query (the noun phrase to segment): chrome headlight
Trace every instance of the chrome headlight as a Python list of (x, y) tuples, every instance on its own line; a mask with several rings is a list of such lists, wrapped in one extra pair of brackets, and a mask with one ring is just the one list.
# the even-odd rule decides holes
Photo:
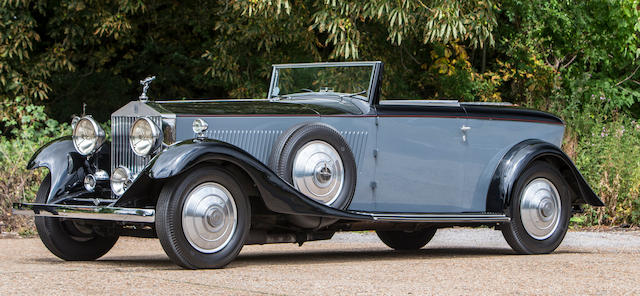
[(72, 139), (76, 151), (82, 155), (88, 155), (95, 152), (103, 143), (105, 139), (105, 132), (91, 116), (86, 116), (79, 119), (74, 119), (74, 125)]
[(129, 170), (122, 166), (115, 169), (112, 174), (111, 179), (111, 187), (112, 191), (115, 195), (120, 196), (124, 193), (131, 182), (130, 178), (131, 176)]
[(162, 142), (162, 133), (155, 123), (150, 118), (138, 118), (131, 127), (129, 141), (132, 149), (136, 155), (145, 156), (157, 150)]

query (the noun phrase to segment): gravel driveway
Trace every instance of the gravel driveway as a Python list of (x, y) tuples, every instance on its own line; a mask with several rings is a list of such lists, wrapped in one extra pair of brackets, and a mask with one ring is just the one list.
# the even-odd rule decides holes
[(373, 233), (339, 233), (332, 240), (307, 243), (302, 247), (291, 244), (256, 246), (246, 246), (238, 258), (223, 270), (182, 270), (170, 262), (155, 239), (122, 238), (111, 252), (97, 262), (63, 262), (48, 252), (38, 239), (0, 239), (0, 295), (27, 294), (54, 295), (85, 294), (146, 295), (150, 294), (289, 295), (372, 295), (416, 295), (435, 294), (442, 295), (497, 294), (582, 295), (586, 294), (629, 295), (640, 295), (640, 231), (612, 232), (569, 232), (560, 248), (554, 254), (531, 256), (514, 255), (497, 230), (456, 228), (440, 230), (426, 248), (415, 252), (394, 252), (384, 246)]

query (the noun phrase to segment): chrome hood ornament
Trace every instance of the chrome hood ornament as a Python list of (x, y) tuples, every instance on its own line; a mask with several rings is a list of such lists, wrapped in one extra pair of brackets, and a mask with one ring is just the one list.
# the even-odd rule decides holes
[(156, 76), (151, 76), (153, 77), (148, 77), (143, 80), (140, 81), (140, 83), (143, 87), (143, 89), (141, 94), (138, 98), (142, 101), (146, 101), (150, 98), (147, 96), (147, 92), (150, 85), (153, 80), (155, 80)]

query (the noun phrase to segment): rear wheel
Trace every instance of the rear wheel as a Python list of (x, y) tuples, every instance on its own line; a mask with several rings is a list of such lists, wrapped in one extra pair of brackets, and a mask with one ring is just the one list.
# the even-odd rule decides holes
[(165, 185), (159, 197), (157, 208), (156, 228), (159, 239), (163, 248), (169, 257), (177, 264), (185, 268), (219, 268), (223, 267), (233, 260), (241, 250), (248, 235), (250, 224), (250, 206), (248, 198), (234, 178), (232, 174), (222, 169), (207, 167), (198, 167)]
[[(65, 219), (49, 217), (35, 217), (35, 223), (38, 234), (44, 244), (53, 254), (62, 259), (70, 261), (87, 261), (99, 258), (108, 252), (114, 245), (118, 239), (118, 235), (114, 233), (114, 229), (109, 229), (109, 227), (98, 227), (85, 221), (76, 219)], [(46, 203), (51, 185), (51, 177), (49, 173), (43, 181), (36, 195), (36, 203)]]
[(416, 250), (420, 249), (426, 245), (433, 237), (437, 231), (437, 227), (430, 227), (430, 228), (414, 231), (376, 231), (376, 233), (383, 243), (390, 247), (396, 250)]
[(536, 162), (523, 172), (515, 184), (511, 202), (508, 209), (511, 219), (510, 223), (505, 224), (502, 230), (504, 237), (514, 251), (520, 254), (541, 254), (553, 252), (561, 243), (567, 231), (571, 212), (571, 202), (568, 185), (558, 170), (547, 162)]

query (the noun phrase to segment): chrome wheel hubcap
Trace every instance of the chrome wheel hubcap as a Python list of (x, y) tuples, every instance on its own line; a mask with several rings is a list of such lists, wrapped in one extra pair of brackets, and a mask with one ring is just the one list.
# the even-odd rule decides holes
[(544, 178), (538, 178), (533, 180), (526, 186), (522, 192), (520, 210), (523, 226), (529, 235), (538, 240), (542, 240), (546, 239), (552, 235), (558, 227), (561, 214), (561, 205), (560, 196), (556, 188), (552, 182)]
[(183, 208), (182, 217), (182, 226), (184, 234), (188, 242), (197, 250), (203, 253), (214, 253), (224, 248), (230, 241), (234, 233), (237, 226), (237, 209), (232, 195), (225, 187), (220, 184), (212, 182), (208, 182), (200, 185), (193, 189), (186, 198)]
[(315, 140), (307, 143), (299, 149), (295, 156), (293, 163), (292, 177), (295, 188), (307, 196), (321, 203), (328, 205), (333, 203), (341, 193), (344, 182), (344, 169), (342, 161), (337, 151), (329, 144), (323, 141)]

